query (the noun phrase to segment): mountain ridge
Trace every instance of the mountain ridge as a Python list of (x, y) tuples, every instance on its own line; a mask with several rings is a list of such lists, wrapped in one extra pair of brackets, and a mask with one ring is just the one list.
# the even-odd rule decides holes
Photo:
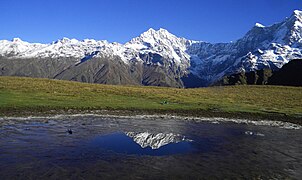
[[(114, 42), (110, 43), (105, 40), (98, 41), (91, 39), (80, 40), (65, 38), (61, 39), (48, 44), (32, 43), (25, 42), (18, 38), (14, 38), (12, 41), (0, 40), (0, 75), (7, 75), (54, 78), (63, 78), (66, 80), (71, 80), (95, 83), (124, 84), (120, 78), (128, 79), (125, 84), (183, 87), (201, 87), (211, 85), (225, 76), (241, 72), (247, 72), (259, 70), (266, 68), (276, 70), (293, 59), (302, 59), (302, 11), (295, 10), (291, 16), (280, 23), (276, 23), (270, 26), (264, 26), (258, 23), (241, 38), (233, 42), (227, 43), (210, 43), (202, 41), (195, 41), (176, 36), (165, 29), (155, 30), (151, 28), (137, 37), (124, 44)], [(114, 72), (110, 77), (106, 72)], [(117, 80), (113, 74), (119, 74)], [(47, 75), (46, 71), (54, 71)], [(21, 59), (28, 62), (20, 62)], [(29, 68), (28, 63), (32, 64)]]

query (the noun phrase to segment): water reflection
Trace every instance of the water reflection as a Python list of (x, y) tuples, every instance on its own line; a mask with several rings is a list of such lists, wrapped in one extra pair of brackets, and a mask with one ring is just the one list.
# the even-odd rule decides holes
[(176, 135), (172, 133), (166, 133), (168, 134), (162, 133), (154, 134), (146, 132), (142, 133), (127, 132), (125, 133), (113, 133), (111, 134), (98, 136), (91, 141), (90, 140), (90, 145), (93, 148), (98, 148), (104, 150), (109, 150), (118, 153), (130, 154), (143, 155), (158, 156), (178, 154), (188, 153), (194, 150), (190, 140), (185, 138), (184, 136)]
[(174, 143), (185, 142), (189, 142), (193, 140), (188, 139), (184, 136), (178, 135), (180, 134), (166, 133), (156, 133), (158, 134), (146, 132), (140, 133), (130, 132), (126, 132), (125, 134), (130, 137), (138, 144), (143, 148), (150, 147), (153, 149), (158, 149), (163, 146), (169, 144)]
[[(215, 124), (205, 122), (187, 121), (180, 119), (167, 119), (157, 118), (141, 119), (86, 116), (88, 117), (66, 117), (59, 119), (51, 119), (43, 118), (15, 120), (11, 119), (0, 121), (0, 179), (119, 179), (123, 178), (128, 179), (230, 179), (299, 179), (302, 175), (302, 154), (301, 150), (302, 138), (302, 129), (284, 129), (276, 127), (244, 124), (223, 123)], [(67, 133), (68, 129), (72, 129), (72, 133)]]

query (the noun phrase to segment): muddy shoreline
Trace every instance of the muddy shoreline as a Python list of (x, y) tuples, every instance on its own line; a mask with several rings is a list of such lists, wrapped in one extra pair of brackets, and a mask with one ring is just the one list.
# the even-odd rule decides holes
[(104, 115), (125, 116), (148, 115), (157, 115), (159, 116), (164, 115), (177, 116), (185, 118), (187, 117), (206, 118), (219, 118), (240, 119), (244, 119), (256, 121), (261, 121), (265, 120), (276, 121), (288, 122), (300, 125), (302, 125), (302, 116), (289, 116), (285, 114), (277, 113), (262, 113), (240, 112), (223, 112), (212, 110), (214, 111), (196, 110), (118, 110), (114, 109), (98, 110), (93, 109), (89, 110), (73, 109), (59, 109), (49, 110), (41, 108), (42, 109), (35, 109), (33, 110), (29, 109), (21, 110), (13, 108), (8, 108), (10, 109), (0, 110), (0, 117), (19, 117), (42, 116), (66, 115), (81, 114), (89, 114)]
[(223, 113), (222, 116), (217, 116), (218, 114), (213, 115), (207, 114), (209, 116), (204, 116), (202, 115), (198, 116), (186, 113), (179, 113), (147, 112), (137, 111), (103, 110), (85, 111), (81, 111), (70, 110), (66, 111), (55, 111), (35, 113), (30, 112), (17, 116), (16, 114), (8, 116), (0, 116), (0, 125), (7, 120), (14, 121), (33, 120), (37, 120), (54, 119), (58, 120), (70, 117), (88, 117), (86, 116), (105, 118), (124, 119), (148, 120), (153, 121), (159, 119), (173, 119), (183, 121), (203, 122), (212, 123), (229, 123), (246, 124), (255, 125), (274, 126), (283, 128), (288, 129), (302, 129), (302, 121), (298, 119), (290, 119), (274, 117), (265, 118), (265, 116), (226, 116)]

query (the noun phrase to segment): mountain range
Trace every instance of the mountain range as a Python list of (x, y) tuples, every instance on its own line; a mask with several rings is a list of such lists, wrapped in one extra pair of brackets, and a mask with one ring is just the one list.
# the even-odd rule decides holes
[(258, 23), (240, 39), (236, 41), (228, 43), (210, 43), (202, 41), (195, 41), (175, 36), (168, 31), (164, 29), (155, 30), (151, 28), (137, 37), (124, 44), (116, 43), (111, 43), (107, 41), (98, 41), (91, 39), (80, 40), (64, 38), (49, 44), (31, 43), (25, 42), (18, 38), (13, 39), (12, 41), (4, 40), (0, 40), (0, 76), (17, 76), (34, 77), (69, 80), (92, 83), (113, 84), (142, 85), (179, 87), (203, 87), (212, 85), (229, 75), (245, 72), (258, 71), (264, 69), (270, 69), (274, 71), (279, 69), (293, 59), (302, 59), (302, 11), (295, 10), (290, 17), (281, 22), (266, 27)]

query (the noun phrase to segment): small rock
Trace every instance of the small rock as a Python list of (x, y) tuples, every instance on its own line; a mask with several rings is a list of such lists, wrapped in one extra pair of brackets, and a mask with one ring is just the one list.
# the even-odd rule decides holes
[(66, 131), (70, 134), (72, 134), (74, 132), (70, 129), (69, 129)]

